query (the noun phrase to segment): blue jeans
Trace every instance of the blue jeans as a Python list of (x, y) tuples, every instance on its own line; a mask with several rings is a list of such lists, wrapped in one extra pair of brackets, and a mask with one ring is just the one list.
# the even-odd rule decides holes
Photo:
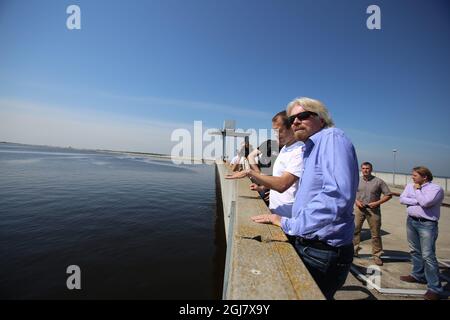
[(413, 268), (411, 274), (416, 280), (427, 282), (428, 289), (438, 294), (442, 294), (443, 290), (439, 278), (439, 267), (435, 252), (435, 244), (438, 237), (438, 223), (431, 221), (417, 221), (408, 216), (407, 221), (407, 237), (411, 253)]
[(303, 245), (297, 240), (294, 245), (297, 252), (312, 276), (324, 295), (328, 300), (332, 300), (334, 295), (344, 284), (348, 275), (353, 259), (354, 250), (352, 244), (342, 247), (336, 251), (318, 249)]

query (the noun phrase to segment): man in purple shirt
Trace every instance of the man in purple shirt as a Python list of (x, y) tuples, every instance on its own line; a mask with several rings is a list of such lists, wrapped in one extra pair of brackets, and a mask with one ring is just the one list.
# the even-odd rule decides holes
[(400, 197), (400, 203), (407, 206), (407, 237), (411, 252), (413, 267), (410, 275), (400, 277), (401, 280), (412, 283), (427, 283), (428, 289), (424, 297), (427, 300), (437, 300), (441, 298), (443, 291), (439, 278), (439, 270), (438, 263), (435, 252), (435, 245), (438, 235), (438, 222), (440, 215), (440, 207), (444, 196), (443, 189), (438, 185), (431, 182), (433, 179), (432, 173), (425, 167), (414, 167), (412, 173), (413, 184), (408, 184)]

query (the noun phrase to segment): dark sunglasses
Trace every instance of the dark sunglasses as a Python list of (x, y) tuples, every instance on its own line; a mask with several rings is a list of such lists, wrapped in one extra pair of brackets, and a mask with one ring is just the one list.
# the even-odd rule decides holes
[(311, 116), (317, 116), (318, 114), (314, 112), (310, 111), (306, 111), (293, 115), (289, 117), (288, 116), (289, 125), (291, 125), (294, 123), (295, 119), (298, 119), (300, 121), (306, 120)]

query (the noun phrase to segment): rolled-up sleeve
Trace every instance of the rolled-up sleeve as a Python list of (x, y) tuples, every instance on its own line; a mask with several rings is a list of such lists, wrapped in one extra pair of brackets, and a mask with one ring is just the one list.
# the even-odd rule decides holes
[(392, 195), (392, 193), (387, 185), (384, 181), (382, 181), (380, 187), (381, 185), (381, 192), (384, 193), (382, 194), (386, 196), (388, 195)]
[(417, 205), (418, 203), (417, 199), (414, 197), (410, 197), (411, 192), (410, 194), (411, 185), (407, 185), (404, 190), (400, 196), (400, 203), (404, 205)]

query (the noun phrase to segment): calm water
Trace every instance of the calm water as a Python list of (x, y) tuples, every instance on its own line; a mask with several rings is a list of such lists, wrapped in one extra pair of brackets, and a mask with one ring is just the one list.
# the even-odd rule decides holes
[[(79, 298), (96, 299), (112, 298), (163, 299), (211, 299), (220, 297), (224, 258), (223, 233), (216, 210), (214, 167), (209, 165), (191, 165), (177, 166), (166, 160), (53, 148), (7, 144), (0, 144), (0, 298), (14, 299), (47, 298), (75, 299)], [(66, 286), (66, 267), (77, 264), (81, 269), (81, 290), (68, 290)]]

